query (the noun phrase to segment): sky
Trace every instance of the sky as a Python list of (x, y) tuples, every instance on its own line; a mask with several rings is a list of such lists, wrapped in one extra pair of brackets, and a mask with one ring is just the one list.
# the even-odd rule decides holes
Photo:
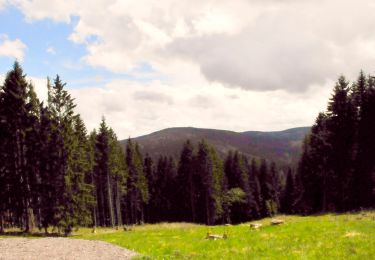
[(375, 3), (371, 0), (194, 0), (58, 0), (0, 0), (0, 83), (16, 59), (20, 62), (28, 78), (35, 86), (39, 97), (43, 100), (46, 96), (46, 78), (59, 74), (77, 103), (77, 112), (81, 114), (89, 131), (97, 128), (103, 115), (120, 138), (135, 137), (166, 128), (186, 126), (232, 130), (238, 132), (251, 130), (272, 131), (295, 127), (312, 125), (318, 113), (324, 110), (331, 95), (336, 79), (343, 74), (351, 81), (355, 80), (361, 69), (368, 73), (374, 73), (375, 59)]

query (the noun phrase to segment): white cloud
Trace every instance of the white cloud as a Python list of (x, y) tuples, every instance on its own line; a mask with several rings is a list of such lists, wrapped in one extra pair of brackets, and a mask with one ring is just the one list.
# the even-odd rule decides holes
[[(46, 78), (32, 77), (27, 76), (26, 79), (29, 82), (34, 86), (34, 89), (40, 101), (46, 101), (47, 99), (47, 80)], [(0, 86), (3, 85), (5, 79), (5, 75), (0, 75)]]
[(313, 84), (323, 84), (328, 79), (334, 79), (341, 73), (352, 75), (362, 69), (373, 72), (375, 61), (374, 51), (375, 39), (375, 18), (374, 13), (375, 7), (371, 0), (287, 1), (232, 0), (209, 0), (205, 1), (191, 0), (170, 0), (158, 1), (148, 0), (128, 1), (112, 0), (80, 1), (14, 0), (15, 4), (23, 11), (29, 20), (50, 18), (56, 21), (70, 22), (70, 17), (77, 16), (78, 21), (70, 38), (74, 42), (86, 45), (88, 53), (83, 59), (88, 65), (104, 67), (110, 70), (120, 72), (130, 71), (142, 63), (150, 63), (153, 67), (169, 76), (179, 69), (183, 70), (188, 62), (199, 69), (194, 77), (202, 75), (209, 81), (220, 82), (226, 86), (254, 90), (271, 90), (282, 89), (294, 92), (305, 91)]
[(28, 81), (33, 84), (35, 91), (40, 101), (46, 102), (48, 94), (47, 93), (47, 78), (31, 77), (27, 77)]
[(305, 126), (313, 124), (315, 117), (326, 105), (327, 100), (330, 95), (332, 82), (328, 82), (329, 87), (317, 87), (307, 93), (295, 95), (281, 90), (275, 91), (261, 92), (227, 88), (219, 84), (206, 84), (202, 86), (192, 86), (188, 84), (176, 86), (172, 84), (167, 84), (157, 81), (144, 84), (123, 80), (116, 80), (109, 83), (103, 88), (92, 88), (72, 89), (71, 93), (78, 103), (77, 111), (81, 114), (89, 129), (97, 128), (103, 114), (108, 122), (115, 130), (119, 138), (134, 137), (169, 127), (188, 126), (209, 128), (226, 129), (237, 131), (258, 130), (280, 130), (297, 126)]
[(149, 63), (156, 72), (146, 72), (148, 79), (159, 79), (147, 83), (113, 80), (102, 88), (84, 88), (71, 90), (77, 99), (78, 109), (90, 128), (96, 127), (103, 114), (121, 138), (143, 134), (167, 127), (178, 126), (208, 127), (235, 130), (278, 130), (294, 126), (311, 125), (319, 111), (324, 110), (334, 80), (342, 73), (353, 79), (361, 68), (370, 73), (375, 72), (375, 6), (372, 0), (322, 1), (304, 0), (268, 1), (252, 0), (165, 0), (161, 1), (147, 0), (84, 0), (80, 1), (34, 0), (16, 0), (12, 3), (22, 10), (28, 21), (50, 18), (55, 21), (71, 23), (71, 16), (76, 16), (77, 21), (69, 38), (73, 43), (85, 45), (87, 53), (80, 61), (94, 67), (103, 67), (111, 71), (131, 73), (142, 80), (142, 70), (137, 70), (141, 64)]
[(46, 50), (46, 52), (52, 55), (55, 55), (56, 54), (56, 50), (52, 47), (48, 47)]
[(0, 11), (5, 8), (7, 4), (7, 0), (0, 0)]
[(78, 6), (76, 4), (74, 0), (55, 1), (41, 0), (9, 0), (11, 3), (22, 10), (25, 16), (28, 21), (38, 20), (48, 18), (53, 20), (57, 22), (70, 22), (71, 16), (75, 14), (75, 11)]
[(18, 61), (22, 61), (24, 57), (24, 52), (27, 47), (20, 39), (10, 40), (8, 36), (4, 34), (0, 35), (0, 56), (14, 58), (20, 60)]

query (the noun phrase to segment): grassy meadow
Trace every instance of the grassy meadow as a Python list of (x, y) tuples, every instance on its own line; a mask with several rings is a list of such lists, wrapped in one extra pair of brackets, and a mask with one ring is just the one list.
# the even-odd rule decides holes
[[(274, 226), (270, 225), (270, 218), (238, 225), (209, 227), (202, 225), (183, 223), (172, 223), (150, 224), (132, 227), (132, 231), (126, 231), (122, 229), (98, 228), (94, 234), (90, 228), (81, 228), (70, 237), (92, 240), (102, 240), (123, 247), (131, 249), (141, 254), (140, 259), (355, 259), (368, 260), (375, 259), (375, 211), (353, 214), (344, 214), (338, 215), (332, 214), (305, 217), (295, 216), (278, 216), (278, 218), (285, 220), (285, 224)], [(23, 235), (15, 230), (8, 230), (8, 235), (0, 236), (0, 238), (19, 236), (34, 238), (43, 237), (43, 233), (35, 233), (31, 235)], [(228, 239), (209, 240), (205, 238), (208, 232), (220, 235), (227, 233)], [(250, 223), (262, 223), (262, 227), (258, 230), (250, 230)]]
[[(217, 226), (213, 227), (184, 223), (166, 223), (151, 225), (135, 226), (132, 231), (105, 229), (97, 229), (97, 233), (93, 234), (90, 229), (81, 229), (72, 236), (76, 238), (101, 240), (134, 250), (142, 254), (141, 259), (367, 259), (375, 259), (375, 211), (355, 214), (311, 216), (307, 217), (291, 216), (281, 216), (277, 217), (285, 220), (285, 224), (276, 226), (270, 226), (270, 218), (255, 222), (264, 224), (260, 230), (251, 230), (248, 223), (230, 226)], [(218, 234), (227, 233), (228, 237), (226, 240), (209, 240), (205, 239), (207, 232)]]

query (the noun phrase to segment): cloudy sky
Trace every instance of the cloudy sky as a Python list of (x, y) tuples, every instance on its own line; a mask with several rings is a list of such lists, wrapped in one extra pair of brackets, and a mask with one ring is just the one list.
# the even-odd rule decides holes
[(235, 131), (256, 130), (280, 130), (293, 127), (311, 125), (319, 111), (324, 110), (335, 80), (341, 73), (354, 80), (361, 69), (368, 73), (374, 73), (375, 59), (375, 3), (371, 0), (199, 0), (63, 0), (0, 0), (0, 79), (10, 69), (15, 59), (19, 60), (28, 76), (36, 86), (40, 97), (46, 97), (46, 76), (52, 77), (59, 74), (78, 103), (77, 109), (84, 119), (89, 129), (95, 128), (103, 115), (121, 138), (145, 134), (168, 127), (185, 126), (226, 129)]

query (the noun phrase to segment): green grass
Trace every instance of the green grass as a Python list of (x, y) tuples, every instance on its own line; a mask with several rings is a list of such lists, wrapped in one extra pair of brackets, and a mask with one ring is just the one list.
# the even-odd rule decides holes
[[(255, 222), (264, 224), (260, 230), (251, 230), (248, 223), (230, 226), (217, 226), (213, 227), (184, 223), (166, 223), (150, 225), (135, 226), (132, 231), (115, 230), (108, 228), (99, 228), (94, 235), (89, 228), (81, 228), (73, 234), (71, 238), (80, 238), (94, 240), (101, 240), (134, 250), (142, 255), (140, 259), (359, 259), (364, 260), (375, 259), (375, 212), (365, 212), (356, 214), (328, 215), (303, 217), (295, 216), (278, 216), (285, 221), (285, 224), (277, 226), (270, 226), (270, 218)], [(218, 234), (228, 233), (228, 240), (209, 240), (205, 239), (207, 232)], [(7, 230), (13, 235), (0, 236), (0, 238), (19, 236), (34, 238), (42, 236), (39, 232), (31, 235), (24, 235), (14, 230)]]
[[(126, 232), (122, 230), (98, 229), (96, 234), (92, 234), (90, 229), (81, 229), (72, 236), (76, 238), (80, 238), (106, 241), (139, 252), (146, 259), (362, 259), (375, 259), (375, 211), (360, 214), (330, 215), (304, 217), (292, 216), (278, 216), (286, 221), (284, 225), (270, 226), (270, 219), (265, 219), (257, 222), (262, 223), (263, 227), (259, 230), (250, 230), (249, 223), (224, 227), (225, 226), (205, 227), (207, 226), (182, 223), (176, 223), (136, 226), (132, 231)], [(209, 240), (205, 239), (207, 232), (222, 234), (226, 231), (229, 239), (223, 240)]]

